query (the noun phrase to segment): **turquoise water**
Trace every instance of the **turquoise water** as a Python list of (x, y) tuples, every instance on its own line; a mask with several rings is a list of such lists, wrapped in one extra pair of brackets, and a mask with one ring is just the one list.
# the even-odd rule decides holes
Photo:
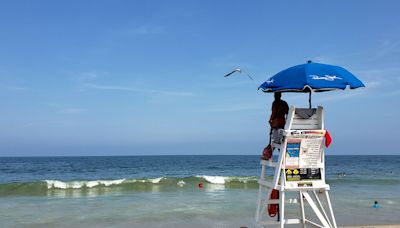
[[(23, 158), (0, 158), (0, 227), (237, 227), (243, 225), (251, 226), (254, 216), (256, 207), (258, 187), (256, 180), (260, 173), (259, 156), (131, 156), (127, 157), (57, 157)], [(334, 211), (339, 225), (382, 224), (400, 223), (398, 212), (400, 208), (400, 178), (398, 174), (400, 156), (328, 156), (326, 161), (327, 171), (327, 181), (331, 186), (331, 195)], [(375, 199), (380, 202), (381, 208), (376, 210), (370, 207)], [(203, 184), (203, 188), (198, 187), (199, 182)], [(289, 209), (293, 213), (297, 208)]]

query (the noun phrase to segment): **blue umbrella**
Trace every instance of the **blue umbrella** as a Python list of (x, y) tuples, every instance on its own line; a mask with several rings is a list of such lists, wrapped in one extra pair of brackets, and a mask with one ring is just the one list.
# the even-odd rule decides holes
[(341, 89), (343, 90), (347, 88), (354, 89), (361, 87), (365, 87), (363, 83), (351, 73), (342, 67), (331, 65), (310, 62), (309, 60), (308, 63), (294, 66), (284, 70), (271, 77), (258, 87), (264, 92), (310, 92), (309, 100), (311, 109), (311, 92), (321, 92)]

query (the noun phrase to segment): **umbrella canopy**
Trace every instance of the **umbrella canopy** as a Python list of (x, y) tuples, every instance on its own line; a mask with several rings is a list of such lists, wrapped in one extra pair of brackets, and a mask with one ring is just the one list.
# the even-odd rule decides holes
[(270, 78), (258, 87), (264, 92), (320, 92), (340, 89), (344, 90), (348, 85), (350, 89), (355, 89), (361, 87), (365, 87), (364, 84), (351, 73), (342, 67), (331, 65), (309, 62), (307, 63), (291, 67), (278, 73)]

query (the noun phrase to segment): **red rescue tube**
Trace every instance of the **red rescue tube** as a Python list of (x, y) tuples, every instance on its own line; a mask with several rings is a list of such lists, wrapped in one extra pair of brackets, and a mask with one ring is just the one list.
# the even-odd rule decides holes
[[(279, 212), (279, 204), (268, 204), (268, 213), (270, 217), (275, 217)], [(270, 196), (270, 199), (279, 199), (279, 191), (275, 189), (273, 189)]]

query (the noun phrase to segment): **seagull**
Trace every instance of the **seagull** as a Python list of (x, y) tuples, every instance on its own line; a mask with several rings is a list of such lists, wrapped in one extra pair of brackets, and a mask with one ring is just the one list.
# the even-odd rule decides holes
[[(231, 72), (225, 75), (224, 77), (228, 77), (229, 76), (236, 72), (242, 73), (243, 72), (244, 74), (244, 71), (239, 68), (234, 69), (232, 72)], [(251, 80), (255, 80), (247, 73), (246, 74)]]

